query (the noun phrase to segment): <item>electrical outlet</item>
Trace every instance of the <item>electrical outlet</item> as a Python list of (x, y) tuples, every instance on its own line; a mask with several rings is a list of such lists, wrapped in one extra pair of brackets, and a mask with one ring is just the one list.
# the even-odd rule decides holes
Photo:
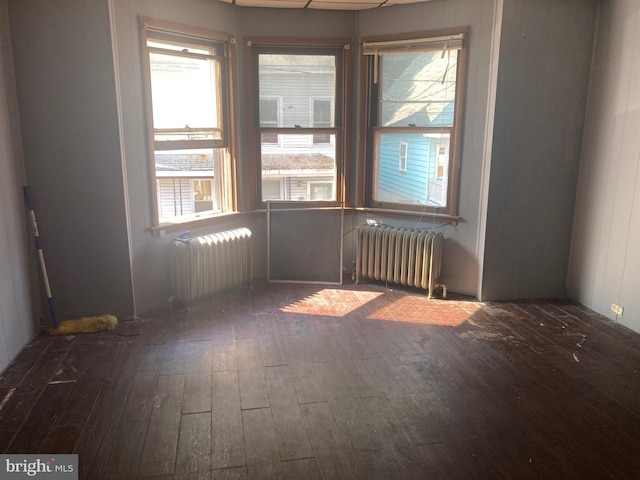
[(611, 306), (611, 310), (616, 316), (621, 317), (623, 316), (623, 313), (624, 307), (620, 306), (616, 304), (612, 304)]

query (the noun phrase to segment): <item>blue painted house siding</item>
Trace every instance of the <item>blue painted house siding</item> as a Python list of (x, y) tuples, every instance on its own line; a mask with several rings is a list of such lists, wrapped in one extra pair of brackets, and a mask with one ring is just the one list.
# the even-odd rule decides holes
[[(410, 203), (427, 204), (429, 180), (436, 177), (437, 150), (437, 142), (431, 140), (420, 133), (406, 133), (390, 134), (382, 133), (380, 143), (379, 198), (387, 198), (387, 201), (399, 201)], [(453, 113), (453, 104), (449, 104), (429, 126), (436, 126), (452, 123)], [(400, 148), (401, 141), (407, 143), (407, 162), (406, 173), (399, 170)], [(412, 123), (410, 117), (408, 123)]]
[[(426, 202), (426, 186), (429, 175), (434, 175), (435, 169), (435, 161), (429, 162), (431, 148), (429, 139), (421, 135), (411, 134), (381, 134), (379, 185), (380, 189), (409, 202), (422, 203)], [(400, 171), (399, 167), (400, 149), (401, 142), (407, 142), (407, 158), (406, 171)]]

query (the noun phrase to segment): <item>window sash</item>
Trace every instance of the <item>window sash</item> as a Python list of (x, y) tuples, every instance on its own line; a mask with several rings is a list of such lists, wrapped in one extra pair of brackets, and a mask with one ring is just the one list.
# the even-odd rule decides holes
[[(460, 178), (460, 163), (462, 140), (462, 124), (464, 105), (468, 28), (434, 32), (433, 36), (423, 33), (411, 38), (410, 34), (406, 34), (400, 39), (391, 36), (365, 39), (363, 45), (370, 47), (361, 57), (361, 90), (364, 122), (360, 126), (360, 133), (364, 140), (364, 148), (360, 150), (359, 159), (358, 175), (361, 181), (357, 191), (357, 206), (364, 208), (378, 208), (391, 211), (415, 211), (432, 213), (440, 218), (458, 218), (458, 194)], [(455, 104), (453, 108), (453, 124), (445, 126), (441, 125), (416, 126), (412, 124), (393, 126), (381, 126), (379, 117), (380, 111), (379, 97), (381, 89), (377, 81), (377, 60), (388, 54), (399, 54), (410, 50), (411, 43), (422, 43), (411, 51), (416, 52), (421, 50), (446, 52), (445, 43), (423, 42), (424, 39), (436, 38), (442, 42), (442, 37), (449, 38), (456, 35), (461, 41), (457, 44), (451, 42), (448, 48), (457, 48), (457, 66), (455, 88)], [(443, 175), (438, 175), (432, 181), (445, 182), (439, 197), (447, 200), (435, 205), (428, 200), (426, 205), (408, 202), (399, 197), (379, 196), (376, 184), (379, 173), (377, 165), (379, 142), (375, 135), (400, 131), (450, 135), (445, 155), (435, 154), (439, 160), (435, 171)], [(411, 143), (408, 147), (407, 174), (413, 171), (414, 154)], [(399, 174), (399, 153), (396, 145), (395, 162), (395, 173)], [(379, 50), (374, 51), (374, 45)]]
[[(453, 128), (410, 128), (378, 127), (374, 129), (374, 152), (372, 162), (372, 203), (378, 206), (396, 209), (423, 210), (427, 207), (440, 208), (449, 208), (449, 196), (433, 203), (434, 189), (439, 187), (432, 185), (434, 181), (442, 182), (438, 177), (438, 163), (441, 159), (439, 146), (447, 139), (446, 143), (451, 144), (453, 140)], [(447, 182), (443, 192), (448, 193), (450, 186), (449, 178), (451, 169), (451, 148), (449, 148), (449, 155), (446, 160)], [(390, 145), (383, 142), (384, 136), (393, 137)], [(411, 162), (411, 171), (408, 167), (411, 154), (415, 157)], [(394, 173), (394, 164), (399, 166)], [(397, 141), (398, 150), (394, 146)]]
[[(232, 178), (233, 158), (229, 131), (232, 101), (228, 78), (234, 59), (232, 47), (235, 43), (233, 36), (200, 28), (181, 25), (175, 23), (141, 18), (141, 42), (143, 46), (143, 73), (145, 81), (146, 110), (152, 198), (153, 227), (163, 226), (169, 223), (178, 223), (232, 210), (235, 206)], [(180, 125), (163, 125), (161, 129), (154, 126), (151, 54), (160, 54), (170, 57), (204, 60), (214, 63), (211, 90), (215, 98), (211, 105), (211, 124), (192, 127)], [(188, 155), (197, 155), (197, 150), (209, 150), (213, 152), (215, 172), (186, 169), (181, 168), (172, 172), (156, 169), (156, 153), (176, 150)], [(212, 199), (192, 199), (187, 204), (182, 197), (188, 185), (191, 192), (195, 192), (194, 179), (199, 179), (211, 186)], [(181, 206), (167, 217), (167, 189), (160, 187), (173, 177), (172, 183), (179, 185), (183, 191), (172, 201)], [(187, 138), (199, 135), (206, 138)], [(185, 210), (184, 205), (190, 205), (190, 209)], [(170, 137), (183, 137), (176, 140)]]
[[(339, 182), (341, 178), (342, 164), (344, 156), (343, 133), (343, 102), (345, 91), (345, 79), (344, 75), (345, 63), (344, 44), (316, 45), (260, 45), (259, 41), (248, 40), (247, 45), (251, 51), (248, 56), (251, 60), (252, 81), (254, 98), (254, 131), (255, 135), (254, 148), (259, 175), (257, 179), (258, 193), (255, 203), (260, 204), (265, 202), (261, 190), (262, 180), (270, 178), (264, 169), (263, 163), (265, 154), (271, 158), (279, 153), (273, 150), (274, 144), (264, 141), (274, 135), (279, 137), (279, 146), (283, 148), (282, 154), (286, 156), (287, 137), (298, 137), (297, 144), (302, 146), (302, 137), (307, 135), (306, 146), (311, 157), (329, 155), (334, 158), (332, 169), (328, 174), (333, 184), (332, 193), (334, 200), (340, 198), (343, 193), (343, 187)], [(301, 126), (282, 117), (279, 123), (287, 125), (278, 127), (261, 125), (260, 118), (259, 99), (271, 95), (264, 88), (264, 80), (260, 75), (260, 55), (307, 56), (333, 57), (332, 88), (330, 98), (326, 94), (309, 96), (308, 113), (307, 118), (300, 117)], [(331, 122), (321, 122), (321, 125), (315, 126), (314, 100), (326, 101), (330, 104)], [(289, 185), (292, 181), (296, 183), (297, 187), (307, 189), (309, 178), (304, 172), (310, 167), (302, 160), (303, 167), (298, 180), (294, 177), (287, 177), (285, 184)], [(292, 196), (287, 201), (298, 201), (310, 194)], [(284, 99), (282, 108), (287, 108), (288, 102)], [(298, 156), (305, 153), (298, 152)]]

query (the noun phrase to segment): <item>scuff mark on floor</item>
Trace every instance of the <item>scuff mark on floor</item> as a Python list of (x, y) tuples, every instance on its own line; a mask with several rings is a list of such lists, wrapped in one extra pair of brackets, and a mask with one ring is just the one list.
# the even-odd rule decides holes
[(514, 315), (513, 313), (505, 310), (501, 308), (494, 306), (483, 304), (482, 306), (482, 310), (491, 315), (494, 315), (501, 316), (499, 315), (513, 317)]
[(1, 404), (0, 402), (0, 411), (2, 410), (13, 395), (16, 390), (16, 387), (12, 387), (4, 398), (2, 402)]

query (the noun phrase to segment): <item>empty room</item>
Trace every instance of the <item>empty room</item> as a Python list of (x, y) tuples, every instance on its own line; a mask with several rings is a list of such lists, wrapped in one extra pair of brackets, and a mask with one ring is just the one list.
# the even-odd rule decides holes
[(0, 477), (92, 479), (391, 479), (638, 478), (640, 467), (640, 23), (639, 0), (0, 0)]

